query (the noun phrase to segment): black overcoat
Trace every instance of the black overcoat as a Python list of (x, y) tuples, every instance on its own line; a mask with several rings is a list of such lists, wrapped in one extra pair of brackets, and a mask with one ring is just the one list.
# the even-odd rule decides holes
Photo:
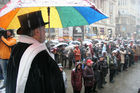
[[(62, 75), (57, 64), (56, 63), (46, 50), (44, 50), (42, 51), (36, 55), (32, 62), (28, 77), (24, 92), (25, 93), (65, 93), (65, 89)], [(14, 47), (13, 51), (12, 51), (10, 59), (8, 65), (7, 74), (7, 78), (6, 93), (16, 93), (16, 85), (18, 72), (20, 60), (24, 52), (31, 44), (24, 43), (18, 42)]]

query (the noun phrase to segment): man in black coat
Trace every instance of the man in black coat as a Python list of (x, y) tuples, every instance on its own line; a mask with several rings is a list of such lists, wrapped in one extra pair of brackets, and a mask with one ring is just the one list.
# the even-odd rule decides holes
[(98, 79), (97, 83), (98, 82), (97, 84), (99, 89), (103, 88), (104, 78), (105, 78), (104, 75), (103, 66), (104, 68), (103, 62), (104, 64), (104, 57), (102, 56), (99, 57), (98, 68), (98, 74), (99, 72)]
[(44, 22), (41, 15), (41, 11), (37, 11), (35, 12), (34, 12), (22, 15), (18, 17), (20, 22), (21, 27), (19, 28), (17, 33), (20, 35), (19, 40), (19, 41), (14, 47), (9, 61), (7, 73), (7, 80), (6, 93), (65, 93), (65, 89), (62, 75), (57, 64), (51, 56), (51, 54), (50, 54), (45, 46), (47, 46), (43, 43), (45, 40), (45, 25), (49, 23), (44, 23)]

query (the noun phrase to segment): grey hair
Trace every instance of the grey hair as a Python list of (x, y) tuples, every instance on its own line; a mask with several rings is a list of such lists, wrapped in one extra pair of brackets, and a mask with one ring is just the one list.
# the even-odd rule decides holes
[(36, 30), (31, 30), (29, 34), (29, 36), (33, 37), (34, 35), (34, 31)]

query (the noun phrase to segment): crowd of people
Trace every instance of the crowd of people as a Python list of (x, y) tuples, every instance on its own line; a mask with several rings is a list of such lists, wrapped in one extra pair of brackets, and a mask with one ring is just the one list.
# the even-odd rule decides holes
[[(110, 83), (114, 83), (114, 77), (123, 71), (127, 71), (129, 67), (130, 67), (140, 60), (140, 48), (139, 41), (125, 40), (117, 40), (117, 43), (114, 43), (114, 41), (106, 42), (107, 41), (101, 42), (95, 42), (97, 43), (92, 42), (92, 44), (88, 45), (87, 44), (83, 45), (77, 45), (73, 48), (75, 49), (66, 50), (65, 47), (61, 47), (60, 50), (54, 53), (55, 54), (56, 62), (60, 63), (62, 64), (64, 68), (66, 68), (73, 69), (72, 70), (71, 75), (71, 82), (73, 89), (73, 93), (80, 93), (81, 90), (83, 85), (82, 84), (84, 81), (85, 93), (89, 93), (94, 92), (92, 93), (97, 93), (97, 88), (100, 89), (105, 87), (103, 86), (107, 83), (106, 81), (106, 77), (109, 73), (109, 81)], [(58, 58), (58, 53), (57, 55), (56, 53), (60, 52)], [(74, 69), (71, 68), (73, 67), (72, 64), (74, 65)]]
[[(66, 93), (67, 85), (67, 79), (66, 74), (63, 69), (63, 67), (66, 68), (68, 67), (71, 71), (71, 82), (73, 89), (73, 93), (80, 93), (84, 82), (85, 93), (97, 92), (96, 88), (100, 89), (103, 88), (106, 83), (106, 77), (109, 73), (109, 82), (112, 83), (114, 82), (114, 77), (119, 73), (123, 71), (127, 71), (129, 67), (131, 67), (136, 62), (140, 60), (140, 42), (138, 41), (121, 40), (117, 40), (117, 44), (113, 42), (115, 41), (91, 42), (93, 44), (87, 44), (75, 45), (75, 47), (68, 50), (64, 47), (60, 47), (52, 52), (55, 54), (54, 58), (49, 51), (44, 43), (45, 41), (45, 25), (50, 23), (44, 22), (40, 11), (33, 12), (18, 16), (19, 21), (21, 26), (17, 31), (19, 38), (18, 43), (13, 36), (13, 30), (8, 30), (0, 29), (0, 64), (1, 70), (0, 77), (4, 77), (4, 84), (0, 89), (6, 88), (6, 93)], [(74, 66), (74, 69), (71, 68)]]

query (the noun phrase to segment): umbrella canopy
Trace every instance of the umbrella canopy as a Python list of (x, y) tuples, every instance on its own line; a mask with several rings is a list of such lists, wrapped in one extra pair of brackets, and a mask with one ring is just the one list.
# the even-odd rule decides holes
[(86, 0), (18, 0), (14, 1), (14, 0), (12, 1), (3, 7), (0, 11), (0, 27), (2, 27), (6, 29), (16, 29), (20, 27), (20, 23), (19, 23), (17, 15), (18, 16), (27, 13), (36, 11), (41, 10), (44, 21), (47, 22), (49, 21), (48, 16), (48, 7), (46, 6), (50, 6), (50, 26), (46, 25), (46, 28), (63, 28), (67, 27), (76, 26), (88, 25), (98, 21), (102, 19), (108, 18), (105, 15), (95, 8), (94, 4)]
[(56, 45), (52, 48), (62, 47), (60, 46), (65, 46), (65, 47), (69, 45), (66, 43), (60, 43)]
[(62, 38), (57, 39), (60, 41), (64, 41), (64, 39)]

